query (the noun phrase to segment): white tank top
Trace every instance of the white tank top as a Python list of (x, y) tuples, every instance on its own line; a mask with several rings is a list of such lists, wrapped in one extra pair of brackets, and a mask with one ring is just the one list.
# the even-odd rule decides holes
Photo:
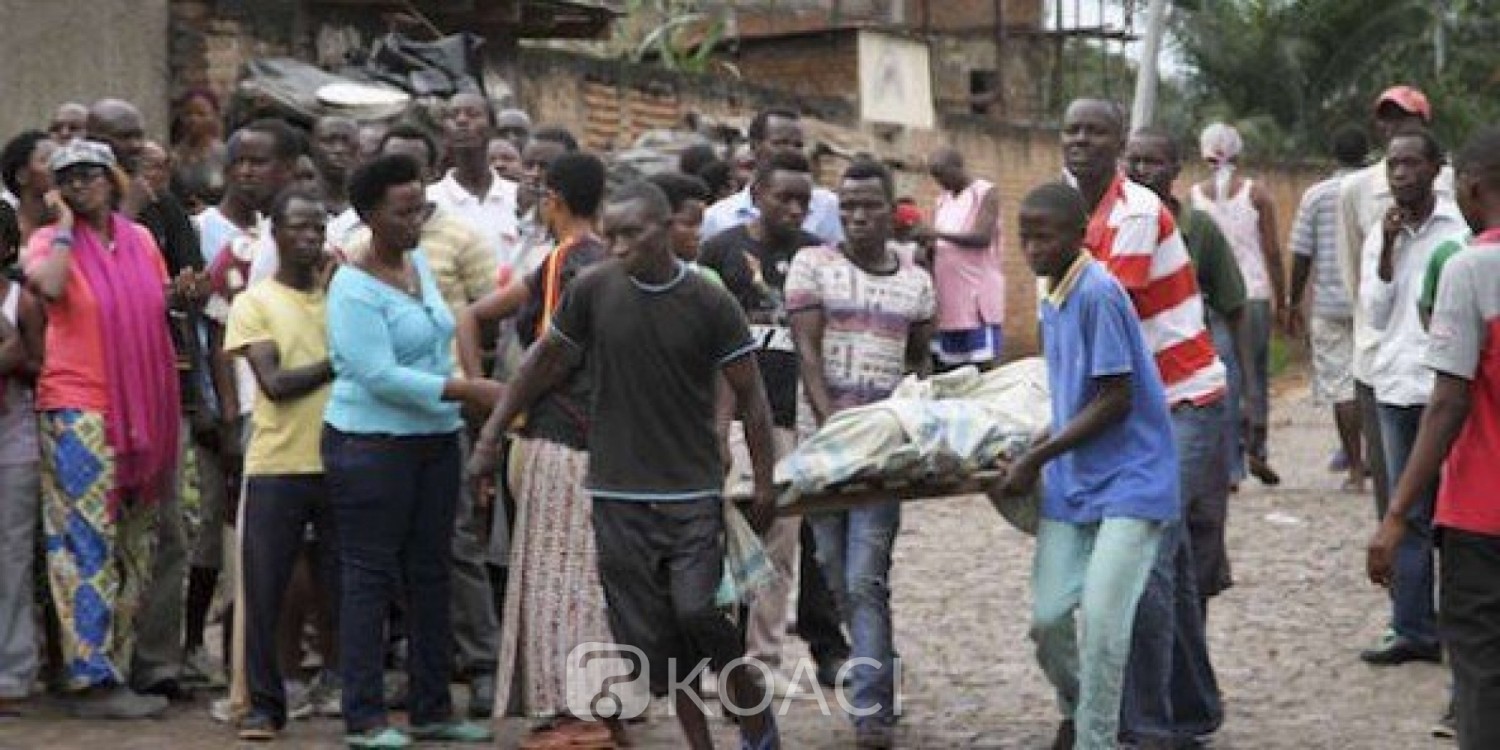
[[(0, 465), (10, 466), (35, 462), (39, 459), (37, 424), (32, 389), (23, 384), (19, 378), (4, 377), (4, 405), (0, 409)], [(0, 313), (15, 327), (19, 328), (19, 304), (22, 290), (18, 282), (10, 281), (4, 300), (0, 302)]]
[(1198, 184), (1191, 189), (1192, 206), (1212, 216), (1229, 243), (1244, 280), (1248, 300), (1269, 300), (1273, 292), (1262, 250), (1259, 212), (1251, 200), (1253, 180), (1245, 179), (1238, 192), (1227, 198), (1212, 199)]

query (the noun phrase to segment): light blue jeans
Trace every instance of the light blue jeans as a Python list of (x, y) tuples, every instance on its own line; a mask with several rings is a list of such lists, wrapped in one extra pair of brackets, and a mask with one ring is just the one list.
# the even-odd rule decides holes
[(869, 715), (856, 716), (853, 723), (860, 725), (870, 722), (892, 724), (896, 721), (895, 688), (896, 666), (892, 630), (889, 577), (893, 548), (900, 524), (900, 503), (893, 501), (849, 510), (815, 514), (810, 519), (816, 542), (816, 553), (827, 583), (849, 630), (853, 663), (848, 670), (850, 707)]
[(1075, 524), (1044, 519), (1039, 524), (1033, 574), (1033, 622), (1030, 636), (1036, 642), (1038, 662), (1057, 692), (1062, 714), (1075, 720), (1078, 750), (1111, 750), (1116, 747), (1125, 667), (1130, 650), (1136, 606), (1156, 559), (1164, 523), (1129, 518), (1109, 518), (1097, 523)]

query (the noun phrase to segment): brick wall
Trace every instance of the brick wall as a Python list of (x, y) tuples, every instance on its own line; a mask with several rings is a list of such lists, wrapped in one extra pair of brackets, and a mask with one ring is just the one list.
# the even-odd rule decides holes
[(244, 62), (256, 56), (307, 56), (310, 44), (302, 31), (305, 27), (300, 0), (259, 0), (255, 3), (227, 2), (220, 0), (171, 0), (169, 62), (173, 98), (190, 89), (208, 89), (226, 105)]
[[(830, 113), (823, 120), (859, 129), (852, 108), (838, 110), (836, 101), (780, 96), (749, 84), (702, 77), (691, 77), (619, 63), (579, 60), (571, 65), (563, 54), (529, 51), (523, 54), (521, 100), (537, 122), (561, 124), (585, 135), (590, 147), (603, 150), (628, 144), (650, 118), (642, 118), (631, 106), (649, 91), (659, 107), (655, 122), (665, 122), (692, 111), (718, 118), (747, 118), (758, 106), (811, 104)], [(1006, 311), (1007, 357), (1036, 353), (1036, 299), (1034, 278), (1020, 253), (1015, 223), (1019, 199), (1033, 186), (1059, 178), (1061, 167), (1059, 136), (1054, 128), (1004, 126), (981, 116), (946, 118), (943, 131), (899, 131), (887, 139), (866, 128), (865, 143), (895, 166), (899, 194), (915, 196), (925, 209), (930, 207), (938, 189), (922, 170), (923, 158), (940, 145), (952, 145), (964, 153), (972, 173), (995, 183), (1001, 192), (1001, 211), (1006, 240), (1003, 267), (1007, 282)], [(1283, 238), (1303, 190), (1323, 175), (1320, 169), (1296, 165), (1251, 165), (1244, 170), (1267, 185), (1276, 205)], [(831, 184), (842, 167), (840, 158), (822, 158), (818, 168), (822, 184)], [(1178, 184), (1183, 195), (1191, 181), (1205, 177), (1206, 171), (1197, 163), (1190, 164)]]
[(858, 101), (858, 34), (853, 32), (832, 32), (779, 39), (772, 43), (745, 43), (732, 61), (745, 81), (773, 85), (789, 94), (797, 96), (840, 97)]

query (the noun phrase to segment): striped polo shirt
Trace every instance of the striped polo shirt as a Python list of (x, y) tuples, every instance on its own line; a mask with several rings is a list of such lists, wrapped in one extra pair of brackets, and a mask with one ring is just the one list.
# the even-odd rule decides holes
[(1150, 189), (1117, 175), (1102, 197), (1090, 220), (1083, 245), (1124, 285), (1140, 319), (1143, 335), (1155, 358), (1171, 406), (1186, 402), (1204, 406), (1216, 402), (1226, 393), (1226, 374), (1205, 324), (1204, 309), (1190, 257), (1170, 211)]

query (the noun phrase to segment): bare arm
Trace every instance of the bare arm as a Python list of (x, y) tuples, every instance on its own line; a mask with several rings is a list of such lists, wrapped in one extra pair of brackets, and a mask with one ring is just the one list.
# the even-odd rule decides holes
[(1258, 212), (1262, 251), (1273, 291), (1275, 306), (1279, 310), (1287, 301), (1285, 272), (1282, 256), (1281, 242), (1275, 208), (1274, 204), (1261, 184), (1256, 183), (1252, 186), (1251, 199)]
[(476, 451), (482, 446), (491, 451), (497, 446), (501, 435), (516, 419), (540, 397), (559, 386), (573, 369), (580, 354), (573, 345), (557, 333), (549, 333), (529, 348), (515, 378), (481, 430)]
[(932, 370), (931, 338), (934, 328), (934, 322), (930, 320), (912, 324), (909, 329), (904, 356), (907, 371), (923, 378), (930, 377)]
[(971, 250), (987, 250), (992, 244), (998, 229), (1000, 210), (998, 190), (992, 188), (985, 195), (981, 202), (980, 208), (974, 224), (967, 233), (936, 232), (936, 237), (959, 247)]
[(241, 351), (248, 361), (259, 385), (267, 398), (277, 402), (296, 398), (312, 392), (333, 379), (333, 369), (329, 360), (297, 368), (282, 368), (280, 359), (279, 350), (274, 342), (264, 341), (250, 344)]
[(826, 326), (826, 318), (822, 308), (810, 308), (790, 314), (789, 321), (799, 361), (799, 368), (807, 399), (817, 425), (821, 426), (834, 413), (823, 367), (823, 337)]
[(1036, 443), (1010, 467), (1002, 479), (1001, 491), (1007, 494), (1024, 494), (1034, 487), (1042, 467), (1056, 457), (1073, 450), (1098, 435), (1106, 429), (1128, 417), (1132, 406), (1133, 383), (1131, 374), (1124, 373), (1094, 379), (1098, 389), (1097, 395), (1057, 433), (1053, 433)]
[(456, 321), (456, 336), (460, 365), (466, 377), (480, 377), (483, 373), (481, 331), (485, 325), (499, 321), (514, 315), (529, 296), (529, 289), (524, 279), (517, 279), (504, 288), (485, 295), (460, 311)]
[(750, 515), (751, 524), (758, 532), (765, 532), (774, 518), (774, 498), (773, 473), (775, 458), (772, 420), (769, 406), (755, 356), (743, 356), (724, 366), (721, 372), (737, 403), (741, 404), (746, 441), (752, 464), (756, 500)]
[(1384, 586), (1391, 585), (1396, 548), (1405, 532), (1407, 515), (1427, 490), (1438, 480), (1441, 467), (1470, 414), (1472, 402), (1471, 384), (1468, 380), (1438, 371), (1430, 400), (1423, 413), (1419, 429), (1411, 455), (1393, 493), (1390, 506), (1367, 550), (1367, 573), (1372, 582)]

